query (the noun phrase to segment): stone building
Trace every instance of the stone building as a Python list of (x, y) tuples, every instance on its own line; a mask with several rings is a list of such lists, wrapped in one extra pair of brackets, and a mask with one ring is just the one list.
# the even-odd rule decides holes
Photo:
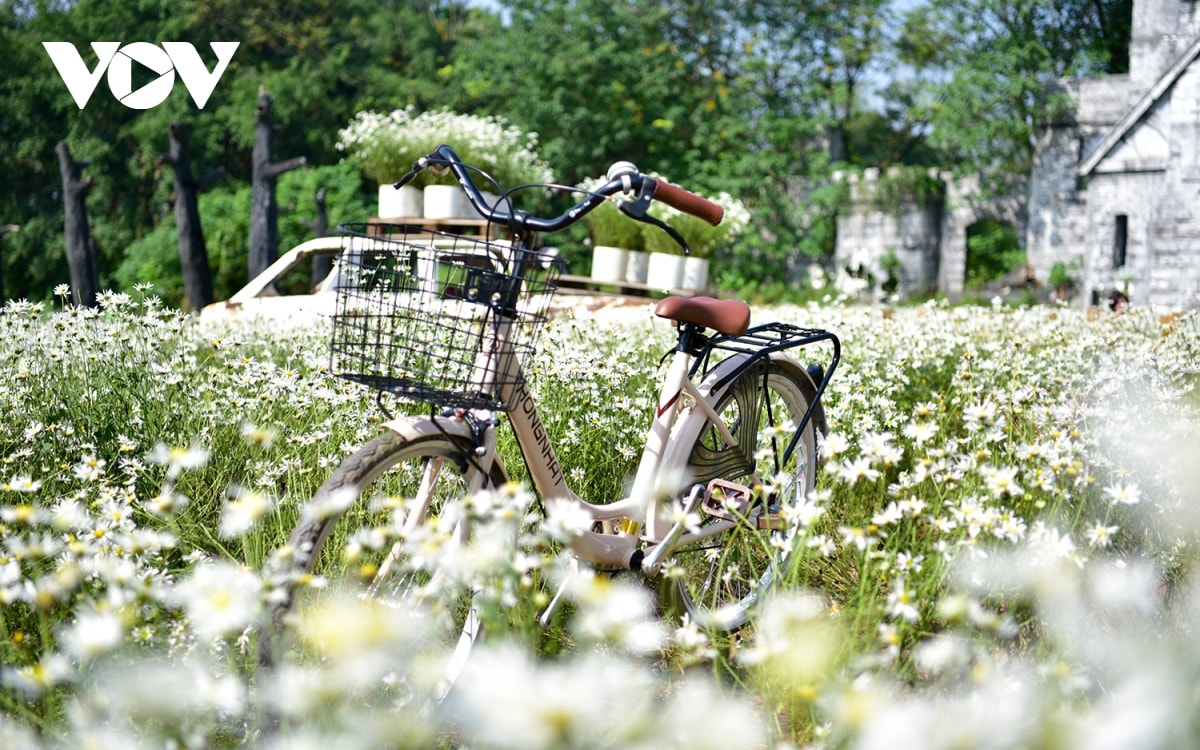
[(1195, 0), (1134, 0), (1129, 73), (1081, 80), (1071, 86), (1077, 105), (1072, 114), (1046, 126), (1039, 136), (1029, 188), (1029, 221), (1025, 244), (1030, 264), (1039, 278), (1047, 279), (1055, 264), (1080, 268), (1080, 283), (1085, 303), (1091, 303), (1114, 289), (1125, 290), (1135, 304), (1192, 307), (1200, 305), (1200, 61), (1200, 3)]
[(1200, 0), (1134, 0), (1129, 73), (1063, 83), (1075, 106), (1072, 111), (1040, 129), (1029, 181), (1009, 192), (1015, 198), (985, 199), (971, 182), (943, 180), (942, 198), (882, 207), (871, 198), (881, 177), (874, 171), (850, 182), (853, 208), (839, 218), (836, 261), (841, 272), (865, 265), (876, 278), (884, 278), (886, 265), (899, 268), (901, 292), (935, 289), (954, 297), (962, 292), (967, 260), (967, 232), (974, 223), (989, 218), (1009, 224), (1024, 241), (1030, 272), (1045, 286), (1052, 276), (1070, 275), (1084, 304), (1097, 304), (1113, 290), (1123, 290), (1135, 304), (1177, 307), (1200, 307)]

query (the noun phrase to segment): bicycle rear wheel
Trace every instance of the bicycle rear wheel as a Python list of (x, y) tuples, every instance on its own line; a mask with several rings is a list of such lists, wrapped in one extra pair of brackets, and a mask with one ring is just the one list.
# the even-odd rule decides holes
[(428, 609), (441, 622), (433, 630), (440, 642), (428, 645), (449, 655), (448, 667), (437, 699), (449, 688), (482, 630), (472, 591), (453, 588), (462, 581), (438, 579), (453, 575), (440, 567), (435, 549), (443, 545), (465, 545), (474, 511), (464, 508), (466, 498), (474, 491), (504, 485), (507, 476), (497, 462), (485, 477), (477, 464), (471, 442), (449, 434), (427, 435), (410, 440), (390, 431), (372, 440), (346, 459), (324, 484), (291, 535), (290, 548), (293, 553), (275, 573), (280, 586), (272, 600), (270, 617), (259, 633), (259, 667), (268, 673), (283, 658), (305, 658), (288, 636), (290, 618), (304, 618), (306, 609), (319, 605), (328, 592), (350, 587), (361, 596), (373, 598), (390, 606)]
[(698, 433), (689, 430), (676, 437), (690, 442), (676, 447), (687, 459), (683, 471), (692, 486), (723, 479), (753, 491), (741, 499), (722, 502), (715, 498), (700, 508), (701, 530), (732, 522), (731, 528), (677, 547), (666, 571), (672, 582), (664, 586), (665, 605), (678, 613), (686, 612), (693, 621), (710, 629), (733, 631), (745, 624), (751, 612), (776, 582), (787, 572), (794, 549), (797, 529), (795, 509), (809, 502), (809, 494), (814, 490), (818, 465), (816, 425), (824, 425), (824, 415), (819, 402), (789, 456), (785, 451), (817, 392), (810, 378), (802, 371), (765, 359), (745, 371), (716, 396), (713, 408), (734, 440), (730, 442), (711, 420), (705, 420)]

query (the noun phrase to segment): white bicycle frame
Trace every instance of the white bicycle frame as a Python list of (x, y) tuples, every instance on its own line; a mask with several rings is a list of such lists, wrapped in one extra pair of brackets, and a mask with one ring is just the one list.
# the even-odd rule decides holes
[[(533, 396), (524, 385), (519, 363), (507, 343), (507, 323), (501, 323), (493, 334), (484, 337), (485, 344), (475, 367), (481, 389), (489, 388), (499, 367), (507, 373), (500, 381), (520, 384), (502, 389), (501, 399), (509, 408), (509, 420), (537, 491), (547, 501), (572, 502), (605, 527), (606, 531), (584, 531), (573, 538), (573, 551), (582, 559), (595, 565), (655, 573), (676, 546), (719, 534), (735, 525), (735, 521), (719, 519), (697, 532), (686, 531), (682, 519), (696, 509), (702, 497), (692, 490), (677, 515), (664, 499), (678, 497), (689, 478), (664, 474), (664, 467), (683, 466), (688, 456), (676, 453), (689, 449), (705, 424), (710, 422), (730, 445), (738, 442), (712, 406), (729, 384), (721, 382), (749, 355), (735, 355), (717, 364), (699, 387), (688, 376), (693, 357), (685, 351), (676, 351), (662, 381), (655, 410), (629, 496), (611, 503), (599, 504), (582, 499), (568, 485)], [(459, 415), (404, 417), (387, 422), (385, 426), (407, 440), (443, 435), (474, 443), (480, 440), (471, 422)], [(474, 423), (486, 425), (481, 446), (474, 459), (480, 468), (468, 492), (480, 490), (495, 461), (495, 422), (490, 412), (476, 410)], [(803, 368), (789, 357), (776, 352), (769, 357), (803, 374)], [(720, 383), (717, 393), (709, 392)]]

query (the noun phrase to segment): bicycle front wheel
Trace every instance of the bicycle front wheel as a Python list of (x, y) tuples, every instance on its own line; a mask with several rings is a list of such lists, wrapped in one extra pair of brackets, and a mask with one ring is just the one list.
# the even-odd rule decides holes
[(476, 491), (505, 484), (505, 472), (497, 462), (485, 476), (475, 456), (473, 443), (456, 435), (439, 433), (408, 439), (390, 431), (369, 442), (345, 460), (316, 495), (293, 532), (289, 547), (293, 551), (275, 575), (279, 584), (269, 617), (259, 636), (259, 666), (269, 672), (282, 657), (304, 658), (287, 636), (291, 619), (304, 618), (307, 609), (319, 605), (328, 592), (351, 588), (361, 596), (372, 597), (387, 605), (427, 610), (438, 622), (432, 630), (439, 642), (430, 645), (450, 656), (442, 693), (452, 683), (481, 631), (478, 609), (469, 583), (442, 564), (465, 545), (477, 512), (467, 500)]
[(700, 509), (702, 532), (726, 525), (727, 529), (679, 546), (666, 570), (670, 580), (664, 591), (668, 608), (687, 613), (694, 622), (711, 629), (733, 631), (745, 624), (754, 608), (787, 570), (794, 550), (797, 527), (795, 510), (809, 501), (818, 468), (816, 425), (824, 425), (824, 415), (819, 402), (795, 444), (788, 450), (797, 427), (816, 398), (816, 390), (810, 378), (800, 370), (764, 359), (738, 376), (711, 402), (724, 430), (711, 420), (704, 420), (699, 432), (687, 431), (678, 436), (690, 444), (676, 447), (686, 455), (685, 475), (692, 486), (720, 479), (751, 491), (735, 499), (736, 490), (727, 490), (725, 499), (714, 497)]

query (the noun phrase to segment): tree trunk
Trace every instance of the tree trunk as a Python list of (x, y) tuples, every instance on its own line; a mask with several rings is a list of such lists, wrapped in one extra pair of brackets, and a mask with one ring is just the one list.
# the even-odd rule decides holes
[(831, 163), (836, 163), (848, 161), (849, 157), (849, 151), (845, 127), (840, 123), (827, 126), (826, 130), (826, 134), (828, 141), (828, 148), (829, 158)]
[[(0, 255), (0, 306), (2, 306), (6, 298), (3, 281), (3, 270), (2, 255)], [(18, 231), (20, 227), (15, 224), (9, 224), (7, 225), (0, 225), (0, 240), (8, 233)]]
[(198, 194), (225, 173), (223, 169), (214, 170), (198, 181), (194, 178), (186, 141), (187, 129), (182, 123), (174, 122), (169, 127), (169, 154), (159, 156), (160, 161), (166, 162), (174, 169), (175, 213), (182, 272), (186, 295), (186, 308), (192, 311), (198, 311), (213, 301), (213, 282), (198, 207)]
[(99, 292), (98, 263), (95, 248), (91, 240), (86, 209), (86, 197), (93, 183), (92, 176), (81, 180), (81, 170), (89, 164), (88, 158), (79, 163), (73, 159), (66, 142), (59, 142), (56, 147), (63, 183), (64, 225), (67, 255), (73, 299), (76, 305), (95, 308)]
[[(316, 208), (316, 218), (313, 222), (306, 221), (302, 222), (306, 227), (312, 230), (316, 239), (328, 235), (328, 221), (326, 205), (326, 190), (322, 188), (317, 191), (314, 201)], [(311, 285), (314, 288), (327, 277), (332, 269), (333, 256), (329, 254), (316, 254), (312, 260)]]
[(272, 99), (266, 92), (260, 89), (256, 110), (257, 120), (255, 141), (252, 158), (252, 199), (250, 223), (249, 277), (254, 278), (278, 258), (279, 237), (278, 230), (278, 209), (276, 197), (276, 182), (279, 175), (306, 165), (306, 157), (298, 157), (282, 162), (273, 162), (273, 143), (275, 128), (271, 121)]

